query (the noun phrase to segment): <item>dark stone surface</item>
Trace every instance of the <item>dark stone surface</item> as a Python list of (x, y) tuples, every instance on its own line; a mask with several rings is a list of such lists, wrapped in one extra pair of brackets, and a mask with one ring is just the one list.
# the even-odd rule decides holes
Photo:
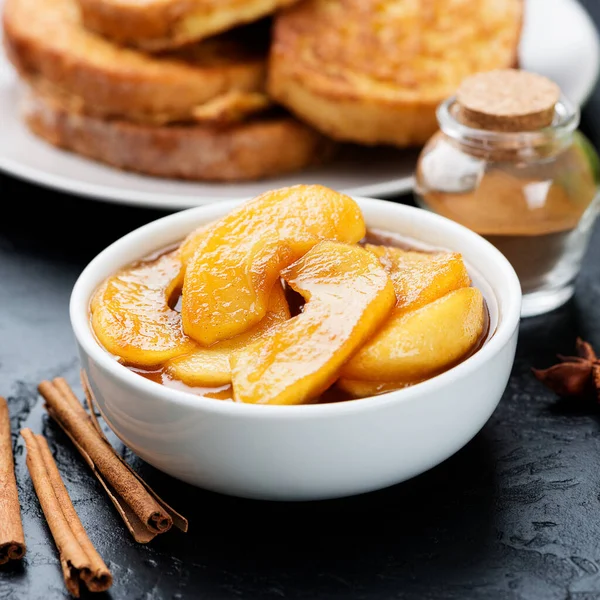
[[(90, 536), (114, 573), (115, 582), (110, 594), (95, 596), (118, 600), (191, 599), (361, 599), (600, 600), (600, 423), (596, 412), (564, 407), (531, 376), (530, 367), (550, 365), (556, 352), (571, 353), (577, 334), (600, 348), (600, 226), (597, 230), (572, 302), (552, 314), (522, 322), (518, 353), (510, 383), (497, 411), (477, 437), (450, 460), (416, 479), (380, 492), (343, 500), (301, 504), (246, 501), (203, 492), (162, 475), (127, 452), (126, 457), (165, 498), (190, 518), (190, 533), (172, 532), (143, 547), (134, 543), (102, 490), (59, 429), (46, 417), (35, 388), (40, 380), (63, 374), (80, 392), (75, 347), (68, 321), (68, 299), (73, 282), (87, 262), (114, 238), (164, 213), (119, 207), (57, 194), (0, 176), (3, 211), (0, 221), (0, 392), (8, 397), (15, 439), (16, 469), (28, 550), (24, 564), (0, 570), (0, 600), (53, 600), (66, 597), (56, 552), (32, 489), (17, 431), (25, 425), (47, 436), (76, 507)], [(600, 145), (600, 96), (598, 92), (584, 113), (584, 130)], [(597, 0), (587, 1), (600, 23)], [(62, 221), (67, 218), (81, 224), (76, 228)]]

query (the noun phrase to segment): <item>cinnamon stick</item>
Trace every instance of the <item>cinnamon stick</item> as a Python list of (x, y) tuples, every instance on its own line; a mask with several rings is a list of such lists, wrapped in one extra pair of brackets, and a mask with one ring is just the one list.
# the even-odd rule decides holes
[(58, 549), (66, 587), (71, 594), (78, 598), (83, 584), (91, 592), (106, 591), (112, 584), (112, 576), (108, 568), (90, 541), (74, 508), (44, 436), (34, 434), (30, 429), (24, 429), (20, 431), (27, 448), (27, 465), (34, 487), (47, 522)]
[[(115, 453), (124, 466), (135, 476), (157, 502), (171, 517), (175, 526), (186, 533), (188, 529), (188, 521), (161, 498), (156, 493), (130, 466), (119, 454)], [(80, 372), (80, 377), (85, 396), (91, 422), (98, 433), (113, 452), (115, 452), (101, 428), (96, 417), (95, 402), (87, 376), (83, 368)]]
[(20, 507), (14, 470), (10, 422), (7, 401), (0, 396), (0, 564), (4, 564), (11, 560), (17, 560), (23, 557), (26, 549), (20, 511)]
[(45, 406), (47, 411), (63, 429), (72, 441), (101, 483), (136, 541), (142, 543), (150, 542), (157, 534), (167, 532), (173, 524), (187, 532), (187, 520), (180, 515), (160, 499), (115, 451), (98, 427), (93, 422), (65, 380), (61, 378), (57, 378), (52, 381), (44, 381), (37, 387), (46, 401)]

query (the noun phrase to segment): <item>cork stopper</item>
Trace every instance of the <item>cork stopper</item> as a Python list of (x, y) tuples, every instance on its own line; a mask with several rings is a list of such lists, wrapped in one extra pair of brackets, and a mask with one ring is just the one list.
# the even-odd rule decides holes
[(560, 97), (560, 88), (551, 80), (540, 75), (515, 69), (506, 69), (479, 73), (464, 80), (457, 93), (458, 119), (465, 124), (473, 128), (506, 132), (532, 131), (541, 129), (552, 124), (556, 104)]

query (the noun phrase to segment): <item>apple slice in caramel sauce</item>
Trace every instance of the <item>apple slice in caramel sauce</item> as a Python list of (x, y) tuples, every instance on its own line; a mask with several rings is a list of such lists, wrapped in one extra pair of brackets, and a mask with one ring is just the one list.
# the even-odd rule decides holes
[(216, 387), (231, 383), (231, 373), (230, 358), (235, 354), (283, 322), (290, 318), (290, 312), (283, 288), (278, 281), (272, 288), (266, 315), (259, 323), (247, 331), (233, 338), (219, 342), (207, 348), (199, 347), (188, 354), (174, 358), (167, 362), (165, 366), (165, 371), (167, 375), (190, 386)]
[(126, 268), (106, 280), (94, 294), (91, 304), (91, 322), (96, 337), (107, 350), (130, 364), (145, 367), (154, 367), (178, 355), (192, 351), (198, 345), (184, 334), (179, 313), (170, 306), (169, 301), (181, 283), (182, 266), (177, 250), (164, 254), (155, 260), (141, 262)]
[(337, 379), (341, 366), (377, 329), (389, 315), (396, 301), (393, 284), (376, 256), (359, 246), (323, 240), (296, 262), (283, 271), (281, 275), (291, 288), (303, 296), (306, 302), (303, 311), (233, 356), (231, 360), (234, 398), (237, 402), (271, 404), (301, 404), (317, 397)]
[(365, 248), (374, 253), (388, 272), (392, 280), (397, 298), (395, 313), (403, 312), (415, 309), (439, 298), (453, 290), (471, 285), (471, 280), (463, 261), (460, 253), (444, 252), (426, 252), (405, 250), (397, 247), (380, 245), (366, 244)]
[(477, 288), (464, 287), (450, 292), (434, 301), (413, 310), (395, 312), (377, 333), (375, 337), (358, 351), (344, 367), (340, 376), (344, 379), (377, 382), (397, 382), (416, 383), (432, 377), (456, 364), (467, 355), (479, 342), (486, 326), (486, 319), (483, 295)]
[[(418, 382), (447, 368), (465, 351), (464, 347), (470, 340), (471, 336), (452, 336), (448, 330), (454, 326), (443, 321), (449, 316), (438, 310), (426, 311), (415, 318), (418, 327), (426, 327), (429, 334), (439, 328), (438, 339), (426, 338), (417, 331), (409, 330), (413, 321), (407, 314), (428, 305), (453, 291), (470, 286), (471, 280), (460, 254), (449, 252), (429, 252), (411, 251), (392, 246), (366, 244), (366, 248), (377, 256), (392, 278), (397, 298), (397, 304), (391, 316), (378, 333), (358, 351), (344, 367), (338, 386), (356, 397), (370, 390), (372, 395)], [(468, 305), (463, 307), (468, 316), (473, 317)], [(431, 322), (427, 317), (428, 313), (438, 320)], [(441, 340), (445, 345), (438, 351), (437, 345)], [(371, 370), (375, 361), (379, 364), (375, 370)], [(452, 317), (463, 317), (458, 313)], [(482, 307), (481, 318), (485, 317)], [(446, 354), (441, 353), (445, 347)]]
[(186, 242), (184, 259), (191, 254), (186, 264), (182, 294), (181, 316), (185, 333), (205, 347), (243, 333), (258, 323), (266, 314), (270, 293), (282, 270), (304, 255), (321, 240), (333, 240), (355, 244), (365, 236), (365, 225), (361, 211), (356, 202), (347, 196), (319, 185), (301, 185), (268, 192), (241, 206), (199, 232), (196, 245), (190, 237)]
[(485, 300), (472, 284), (460, 253), (417, 251), (415, 243), (386, 232), (366, 231), (362, 213), (353, 199), (321, 186), (298, 186), (272, 191), (244, 204), (222, 218), (195, 230), (175, 250), (171, 247), (118, 271), (102, 283), (91, 300), (91, 324), (99, 342), (133, 371), (156, 382), (210, 398), (260, 404), (295, 404), (338, 401), (372, 396), (420, 383), (456, 365), (481, 347), (488, 324)]

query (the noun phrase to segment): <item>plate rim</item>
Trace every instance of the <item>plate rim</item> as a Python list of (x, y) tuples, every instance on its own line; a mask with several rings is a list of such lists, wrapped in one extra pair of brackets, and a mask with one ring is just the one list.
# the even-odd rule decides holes
[[(189, 196), (124, 189), (90, 183), (60, 175), (41, 171), (0, 155), (0, 171), (15, 178), (52, 190), (93, 200), (123, 205), (140, 206), (151, 209), (180, 210), (233, 199), (244, 199), (248, 196), (230, 196), (226, 197), (204, 196)], [(376, 183), (350, 187), (340, 187), (337, 191), (351, 195), (373, 196), (386, 198), (413, 191), (414, 175)], [(63, 152), (59, 147), (52, 150)], [(146, 175), (137, 175), (152, 178)]]

